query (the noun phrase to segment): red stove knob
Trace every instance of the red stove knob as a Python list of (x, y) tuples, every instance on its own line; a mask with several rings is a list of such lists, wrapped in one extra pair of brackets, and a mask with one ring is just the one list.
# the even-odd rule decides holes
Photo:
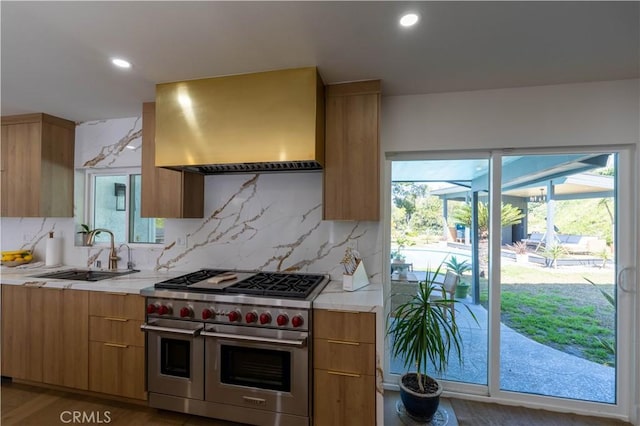
[(265, 312), (266, 313), (262, 313), (259, 318), (260, 322), (260, 324), (267, 324), (271, 322), (271, 316), (269, 313)]
[(158, 304), (148, 304), (146, 310), (147, 314), (153, 314), (157, 312), (159, 307)]
[(253, 323), (257, 322), (258, 318), (258, 317), (257, 313), (252, 311), (253, 312), (249, 312), (245, 315), (245, 319), (246, 323)]
[(169, 314), (171, 310), (170, 309), (169, 307), (165, 305), (161, 305), (158, 309), (158, 314), (161, 315), (165, 315)]
[(302, 326), (304, 324), (304, 320), (302, 316), (298, 315), (295, 315), (291, 320), (292, 326), (297, 328), (298, 327)]
[(192, 317), (193, 315), (193, 311), (190, 307), (186, 306), (180, 309), (180, 317), (184, 318), (187, 317)]
[(212, 318), (214, 313), (213, 312), (211, 309), (207, 308), (204, 308), (202, 312), (202, 319), (205, 320)]
[(285, 314), (279, 314), (276, 320), (278, 326), (283, 326), (287, 324), (289, 320), (288, 316)]
[(235, 310), (228, 313), (228, 318), (230, 322), (241, 322), (242, 318), (242, 317), (239, 311)]

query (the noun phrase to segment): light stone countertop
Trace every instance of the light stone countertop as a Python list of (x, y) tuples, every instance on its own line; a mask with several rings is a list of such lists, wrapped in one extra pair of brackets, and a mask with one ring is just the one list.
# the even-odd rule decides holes
[(344, 291), (342, 287), (342, 281), (331, 281), (313, 302), (313, 308), (365, 312), (382, 312), (383, 304), (383, 293), (382, 284), (378, 283), (372, 283), (355, 291)]
[(158, 282), (186, 273), (185, 271), (172, 271), (168, 272), (146, 271), (142, 271), (98, 281), (80, 281), (59, 279), (43, 278), (33, 277), (36, 275), (77, 268), (69, 266), (60, 266), (58, 267), (46, 267), (25, 269), (2, 267), (0, 270), (0, 283), (7, 285), (23, 285), (48, 288), (62, 288), (80, 290), (136, 294), (139, 294), (142, 289), (153, 285)]
[[(2, 267), (0, 271), (0, 280), (2, 284), (13, 285), (28, 285), (37, 287), (54, 288), (137, 294), (144, 288), (152, 286), (158, 282), (187, 273), (189, 271), (171, 271), (167, 272), (147, 271), (142, 271), (113, 278), (93, 282), (33, 277), (35, 275), (75, 268), (70, 266), (46, 267), (25, 269)], [(330, 281), (313, 303), (313, 308), (368, 312), (381, 312), (383, 305), (382, 285), (373, 283), (353, 292), (342, 290), (342, 281)]]

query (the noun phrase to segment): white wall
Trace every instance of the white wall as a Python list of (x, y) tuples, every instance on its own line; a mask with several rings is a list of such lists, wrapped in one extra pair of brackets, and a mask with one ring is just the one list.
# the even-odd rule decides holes
[(384, 97), (382, 101), (381, 142), (383, 151), (464, 150), (473, 149), (562, 146), (578, 146), (600, 144), (637, 144), (639, 140), (639, 79), (604, 82), (437, 94)]
[[(577, 147), (593, 145), (614, 145), (625, 144), (636, 145), (635, 164), (640, 164), (640, 79), (613, 81), (453, 93), (384, 97), (382, 101), (381, 144), (383, 152), (486, 150), (493, 148)], [(640, 326), (635, 337), (635, 386), (640, 388)], [(640, 423), (640, 389), (630, 390), (635, 393), (635, 407), (631, 409), (632, 421)], [(640, 291), (637, 290), (634, 311), (636, 325), (640, 322)], [(636, 229), (640, 231), (640, 220), (637, 196), (633, 213)], [(640, 188), (640, 174), (635, 172), (635, 192)], [(640, 264), (639, 250), (636, 245), (636, 264)]]

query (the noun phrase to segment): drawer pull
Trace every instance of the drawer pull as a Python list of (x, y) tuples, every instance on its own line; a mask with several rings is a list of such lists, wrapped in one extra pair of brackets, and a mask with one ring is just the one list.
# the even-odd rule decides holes
[(334, 310), (328, 309), (327, 312), (334, 313), (345, 313), (354, 314), (358, 314), (362, 313), (360, 311), (342, 310)]
[(352, 377), (356, 378), (360, 378), (361, 376), (360, 374), (348, 373), (343, 372), (339, 372), (328, 370), (328, 374), (342, 376)]
[(105, 320), (109, 321), (126, 322), (129, 320), (125, 318), (109, 317), (104, 317)]
[(104, 347), (105, 346), (120, 348), (128, 348), (128, 345), (112, 343), (104, 343)]
[(327, 340), (328, 343), (339, 344), (345, 345), (360, 346), (360, 343), (358, 342), (343, 341), (333, 340)]

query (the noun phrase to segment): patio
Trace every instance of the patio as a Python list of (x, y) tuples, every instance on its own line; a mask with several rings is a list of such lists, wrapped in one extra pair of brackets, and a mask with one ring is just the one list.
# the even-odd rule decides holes
[[(534, 394), (609, 403), (615, 402), (615, 369), (574, 356), (538, 343), (501, 324), (500, 331), (501, 339), (500, 382), (502, 390), (515, 391)], [(481, 306), (464, 302), (478, 319), (479, 325), (472, 319), (466, 309), (458, 306), (456, 316), (463, 338), (463, 365), (452, 362), (446, 372), (435, 377), (453, 381), (461, 381), (483, 385), (487, 384), (488, 346), (487, 327), (488, 322), (487, 311)], [(402, 374), (405, 370), (401, 359), (390, 359), (391, 373)]]
[[(615, 403), (616, 369), (576, 356), (537, 342), (501, 323), (500, 385), (503, 390), (608, 403)], [(468, 307), (476, 317), (479, 324), (474, 321), (463, 306), (457, 306), (456, 316), (463, 338), (463, 365), (452, 362), (447, 371), (438, 377), (448, 380), (487, 385), (488, 312), (482, 305), (472, 303), (471, 295), (465, 299), (457, 299)], [(454, 255), (459, 259), (470, 259), (470, 247), (464, 244), (441, 242), (418, 249), (405, 249), (406, 262), (411, 262), (418, 269), (435, 268), (444, 260)], [(396, 271), (391, 278), (391, 308), (408, 296), (396, 293), (414, 292), (418, 282), (425, 280), (426, 270), (413, 270), (401, 279)], [(577, 255), (565, 260), (576, 268), (591, 267), (601, 261), (592, 256)], [(537, 262), (538, 255), (529, 255), (529, 267), (543, 272), (550, 270)], [(405, 371), (401, 359), (390, 359), (391, 373), (401, 373)], [(508, 256), (512, 251), (505, 250), (502, 257), (503, 264), (517, 265), (515, 257)]]

